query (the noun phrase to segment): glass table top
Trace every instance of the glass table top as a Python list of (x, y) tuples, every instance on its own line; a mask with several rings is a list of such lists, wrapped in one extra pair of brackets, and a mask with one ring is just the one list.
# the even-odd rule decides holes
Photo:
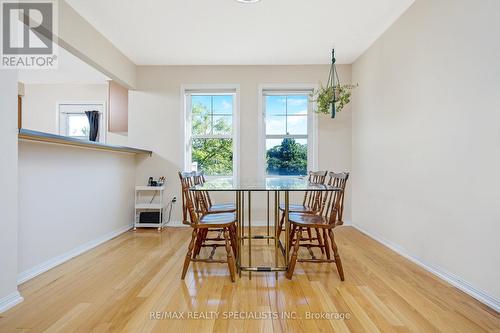
[(306, 178), (300, 177), (271, 177), (263, 180), (249, 181), (245, 180), (233, 183), (232, 178), (220, 178), (207, 180), (203, 185), (197, 185), (190, 188), (191, 191), (338, 191), (340, 188), (327, 185), (315, 184), (310, 183)]

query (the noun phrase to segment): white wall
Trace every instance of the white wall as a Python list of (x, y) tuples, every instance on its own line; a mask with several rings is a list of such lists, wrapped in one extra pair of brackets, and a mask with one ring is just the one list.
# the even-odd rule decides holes
[(500, 272), (498, 263), (500, 224), (499, 188), (500, 184), (500, 45), (498, 41), (500, 2), (491, 0), (476, 1), (470, 0), (417, 0), (414, 5), (353, 64), (353, 82), (359, 82), (353, 106), (353, 223), (417, 259), (467, 286), (492, 305), (500, 298)]
[(19, 146), (19, 272), (22, 278), (51, 263), (58, 257), (123, 229), (133, 223), (134, 199), (135, 155), (131, 154), (96, 150), (34, 142), (20, 141)]
[(59, 45), (90, 65), (97, 69), (113, 80), (118, 82), (128, 88), (134, 88), (136, 79), (136, 66), (119, 50), (95, 28), (83, 18), (65, 1), (62, 0), (58, 2), (58, 29)]
[(59, 117), (57, 107), (57, 103), (74, 101), (79, 102), (101, 102), (107, 104), (107, 84), (25, 84), (24, 87), (22, 122), (24, 128), (54, 134), (59, 134)]
[[(130, 92), (129, 103), (129, 145), (147, 148), (155, 152), (153, 158), (145, 158), (139, 161), (137, 176), (137, 184), (144, 184), (150, 175), (156, 177), (164, 174), (167, 178), (167, 197), (176, 196), (180, 200), (180, 188), (177, 172), (183, 169), (183, 115), (181, 95), (181, 84), (238, 84), (240, 89), (240, 179), (258, 179), (258, 147), (260, 139), (258, 133), (258, 89), (260, 84), (295, 83), (319, 84), (327, 79), (329, 66), (325, 65), (315, 66), (152, 66), (138, 67), (137, 90)], [(319, 146), (318, 168), (338, 171), (351, 170), (351, 113), (348, 106), (335, 120), (331, 119), (327, 116), (319, 116), (318, 136)], [(344, 82), (350, 83), (351, 66), (339, 66), (340, 75)], [(264, 220), (263, 200), (256, 200), (253, 204), (257, 211), (256, 220)], [(348, 189), (345, 216), (346, 220), (350, 220), (350, 192)], [(175, 207), (172, 217), (172, 221), (180, 221), (180, 204)]]
[(18, 163), (17, 118), (17, 72), (12, 70), (0, 70), (0, 148), (1, 152), (0, 173), (0, 186), (1, 190), (0, 195), (0, 312), (22, 300), (17, 291), (17, 268), (18, 204), (17, 167)]
[[(135, 155), (90, 150), (46, 144), (23, 142), (18, 145), (17, 130), (17, 109), (18, 77), (15, 71), (0, 70), (0, 146), (2, 153), (2, 160), (0, 164), (0, 245), (0, 312), (23, 300), (17, 291), (18, 277), (27, 278), (111, 236), (126, 229), (133, 220), (135, 169)], [(134, 87), (136, 66), (122, 54), (107, 40), (63, 1), (59, 1), (59, 43), (69, 50), (113, 79), (128, 87)], [(24, 127), (51, 133), (57, 132), (55, 102), (49, 98), (59, 99), (58, 94), (66, 100), (74, 98), (94, 98), (98, 95), (87, 96), (79, 87), (73, 94), (70, 86), (58, 86), (56, 92), (37, 90), (38, 98), (32, 101), (28, 86), (24, 102), (25, 112), (34, 112), (36, 117), (24, 120)], [(108, 142), (123, 142), (127, 139), (112, 135)], [(99, 89), (99, 97), (106, 101), (106, 89)], [(50, 116), (41, 115), (50, 112)]]

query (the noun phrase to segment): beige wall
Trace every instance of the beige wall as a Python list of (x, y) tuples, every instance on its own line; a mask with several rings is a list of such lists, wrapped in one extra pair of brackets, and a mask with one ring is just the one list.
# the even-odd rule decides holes
[(25, 94), (23, 97), (23, 128), (54, 134), (59, 134), (59, 129), (57, 103), (74, 101), (81, 102), (101, 102), (106, 103), (107, 99), (107, 84), (24, 84), (24, 90)]
[(500, 271), (498, 265), (500, 223), (499, 189), (500, 183), (500, 63), (500, 45), (498, 41), (500, 1), (417, 0), (413, 6), (362, 56), (353, 64), (353, 81), (359, 82), (353, 106), (353, 207), (353, 223), (427, 265), (467, 286), (491, 305), (499, 306), (500, 290)]
[(17, 291), (17, 281), (18, 217), (18, 190), (17, 179), (18, 169), (17, 112), (17, 72), (12, 70), (2, 70), (0, 74), (0, 150), (2, 155), (0, 165), (0, 186), (1, 190), (0, 195), (0, 312), (8, 308), (21, 300)]
[[(156, 177), (164, 175), (168, 178), (167, 195), (180, 197), (180, 188), (177, 171), (183, 169), (183, 116), (181, 94), (181, 84), (237, 84), (240, 88), (240, 175), (241, 179), (256, 179), (258, 175), (258, 88), (260, 84), (272, 83), (300, 83), (317, 84), (326, 80), (330, 66), (150, 66), (138, 67), (137, 90), (130, 92), (129, 118), (129, 145), (152, 149), (155, 153), (152, 158), (144, 158), (139, 162), (137, 174), (137, 184), (143, 184), (150, 175)], [(318, 168), (338, 171), (351, 170), (351, 113), (348, 106), (334, 121), (326, 116), (319, 116), (318, 149)], [(253, 203), (257, 211), (256, 219), (263, 220), (263, 195)], [(351, 66), (339, 66), (339, 72), (344, 82), (350, 82)], [(180, 209), (178, 204), (173, 213), (172, 221), (180, 221)], [(347, 195), (346, 219), (350, 219), (350, 190)]]
[(76, 254), (82, 249), (86, 249), (123, 231), (132, 224), (134, 211), (135, 155), (130, 154), (34, 142), (20, 141), (19, 146), (19, 250), (18, 264), (19, 280), (25, 280)]

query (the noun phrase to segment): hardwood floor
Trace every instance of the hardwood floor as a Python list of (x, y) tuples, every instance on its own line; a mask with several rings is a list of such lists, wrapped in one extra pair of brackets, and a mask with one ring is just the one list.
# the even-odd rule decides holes
[[(0, 315), (0, 332), (106, 332), (113, 331), (146, 332), (332, 332), (500, 332), (500, 318), (499, 314), (350, 227), (339, 227), (335, 232), (344, 266), (346, 281), (341, 283), (334, 264), (320, 264), (298, 263), (292, 281), (286, 280), (282, 272), (276, 282), (274, 273), (254, 273), (251, 281), (244, 275), (234, 283), (230, 282), (227, 264), (191, 264), (185, 282), (179, 279), (190, 233), (189, 228), (168, 228), (160, 233), (153, 230), (130, 231), (21, 285), (19, 290), (25, 299), (23, 303)], [(268, 250), (263, 240), (254, 251), (255, 257), (262, 261), (273, 260), (274, 254)], [(345, 316), (331, 320), (306, 317), (308, 312), (317, 315)], [(227, 320), (228, 315), (239, 315), (240, 319)], [(261, 319), (247, 319), (253, 316), (268, 316)], [(225, 255), (223, 248), (218, 248), (218, 255)], [(300, 250), (304, 257), (307, 250)], [(206, 318), (194, 319), (194, 315)]]

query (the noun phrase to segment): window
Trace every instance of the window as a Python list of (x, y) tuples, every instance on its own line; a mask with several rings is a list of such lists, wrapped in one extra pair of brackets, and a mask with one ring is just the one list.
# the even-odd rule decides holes
[(104, 103), (75, 103), (70, 102), (66, 103), (58, 103), (59, 119), (59, 133), (61, 135), (84, 140), (88, 140), (90, 131), (88, 119), (84, 111), (88, 111), (95, 110), (100, 112), (98, 137), (98, 141), (103, 142), (105, 134), (101, 130), (107, 127), (103, 126), (104, 116), (103, 118), (104, 108)]
[(186, 123), (186, 170), (202, 171), (208, 176), (225, 176), (234, 177), (236, 173), (236, 132), (235, 127), (236, 93), (233, 89), (229, 91), (185, 91)]
[(263, 90), (263, 99), (262, 99), (264, 122), (265, 158), (265, 174), (268, 176), (302, 176), (307, 174), (308, 169), (313, 169), (311, 144), (313, 140), (310, 136), (312, 130), (310, 93), (312, 91), (292, 91), (290, 92), (273, 90), (269, 91)]
[(90, 131), (89, 126), (89, 122), (87, 116), (84, 114), (67, 114), (67, 136), (74, 137), (83, 139), (87, 139)]

